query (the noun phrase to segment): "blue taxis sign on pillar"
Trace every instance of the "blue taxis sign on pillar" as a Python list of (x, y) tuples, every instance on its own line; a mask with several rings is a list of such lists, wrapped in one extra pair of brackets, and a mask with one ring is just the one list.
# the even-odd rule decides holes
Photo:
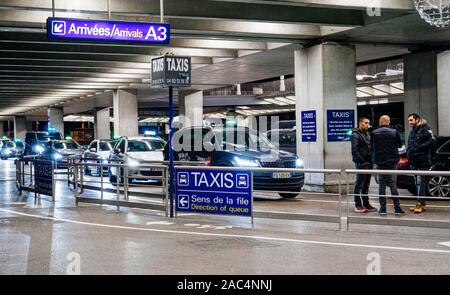
[(187, 212), (219, 215), (252, 216), (252, 179), (251, 172), (241, 171), (211, 170), (200, 170), (177, 169), (176, 174), (176, 210), (179, 212)]

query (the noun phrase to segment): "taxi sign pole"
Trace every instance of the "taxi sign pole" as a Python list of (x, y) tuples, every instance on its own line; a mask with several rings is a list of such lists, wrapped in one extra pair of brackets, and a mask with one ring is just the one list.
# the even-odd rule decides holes
[(174, 164), (173, 141), (173, 90), (173, 86), (169, 86), (169, 142), (169, 189), (170, 211), (170, 218), (174, 218)]

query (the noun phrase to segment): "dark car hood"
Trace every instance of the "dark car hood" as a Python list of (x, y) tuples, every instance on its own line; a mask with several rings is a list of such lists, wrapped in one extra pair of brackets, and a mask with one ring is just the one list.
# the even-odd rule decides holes
[(252, 159), (260, 161), (269, 162), (275, 162), (279, 160), (294, 160), (298, 157), (295, 154), (280, 150), (281, 151), (273, 152), (265, 152), (254, 150), (247, 150), (243, 151), (224, 151), (224, 152), (240, 157), (248, 159)]
[(83, 153), (83, 150), (79, 149), (66, 149), (56, 150), (56, 149), (53, 151), (60, 153), (62, 155), (79, 155)]

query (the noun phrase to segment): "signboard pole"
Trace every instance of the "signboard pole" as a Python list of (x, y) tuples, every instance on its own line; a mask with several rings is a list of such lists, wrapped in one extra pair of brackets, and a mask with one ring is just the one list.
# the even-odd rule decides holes
[(174, 218), (174, 164), (173, 141), (173, 90), (173, 86), (169, 86), (169, 125), (170, 129), (169, 138), (169, 188), (170, 210), (170, 218)]

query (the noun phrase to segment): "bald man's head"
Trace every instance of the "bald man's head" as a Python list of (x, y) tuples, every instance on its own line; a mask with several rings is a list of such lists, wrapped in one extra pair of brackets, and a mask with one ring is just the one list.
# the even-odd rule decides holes
[(391, 121), (389, 116), (385, 115), (383, 116), (379, 119), (379, 122), (380, 126), (386, 126), (390, 125), (390, 121)]

